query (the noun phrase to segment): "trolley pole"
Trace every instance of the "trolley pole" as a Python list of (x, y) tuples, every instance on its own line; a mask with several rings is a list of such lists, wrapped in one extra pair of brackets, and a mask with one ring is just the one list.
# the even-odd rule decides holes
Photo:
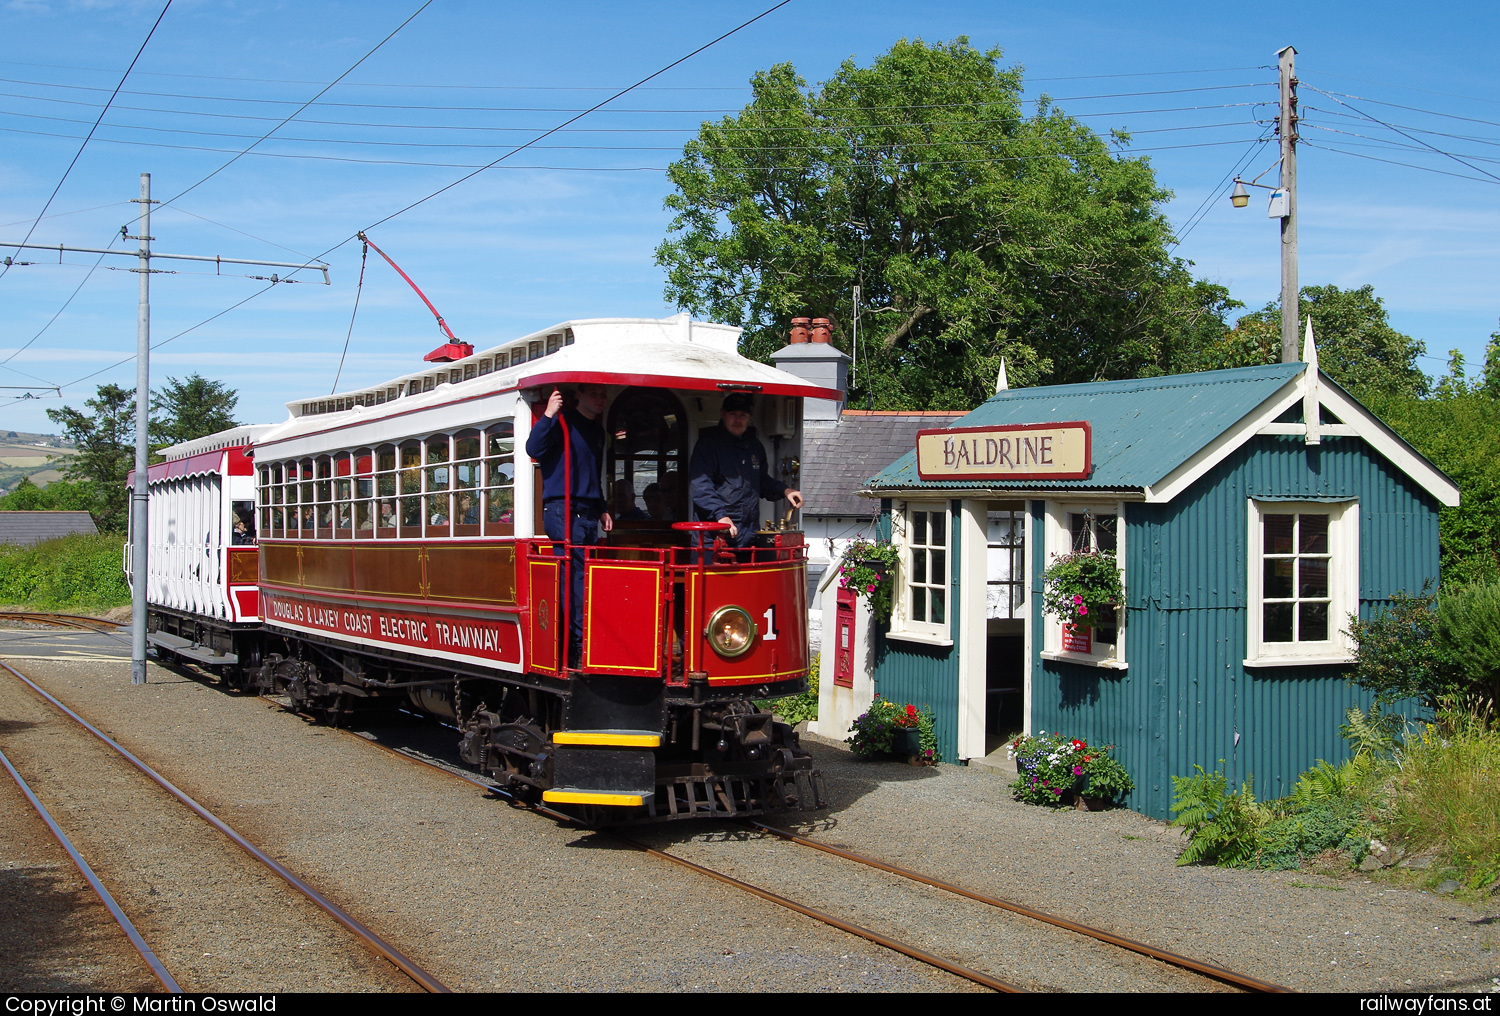
[(135, 472), (130, 511), (132, 546), (132, 640), (131, 679), (133, 686), (146, 684), (147, 608), (148, 502), (149, 480), (148, 472), (150, 395), (149, 382), (150, 318), (149, 290), (150, 268), (150, 213), (152, 201), (150, 194), (150, 173), (141, 173), (140, 178), (140, 211), (138, 231), (139, 285), (136, 368), (137, 380), (135, 432)]

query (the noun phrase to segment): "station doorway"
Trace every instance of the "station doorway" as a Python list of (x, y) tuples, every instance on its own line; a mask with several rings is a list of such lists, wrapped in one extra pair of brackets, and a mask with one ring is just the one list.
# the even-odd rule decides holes
[(991, 502), (986, 506), (985, 677), (985, 754), (999, 750), (1023, 731), (1026, 722), (1028, 601), (1026, 555), (1026, 511), (1024, 502)]

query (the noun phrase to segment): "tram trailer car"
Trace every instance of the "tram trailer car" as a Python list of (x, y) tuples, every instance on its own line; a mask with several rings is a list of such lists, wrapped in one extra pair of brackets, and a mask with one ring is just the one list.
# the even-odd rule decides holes
[[(755, 549), (742, 557), (691, 525), (687, 463), (700, 430), (717, 424), (723, 395), (749, 392), (772, 474), (797, 487), (803, 397), (838, 398), (842, 395), (737, 354), (738, 329), (677, 317), (662, 320), (604, 319), (569, 322), (480, 353), (453, 342), (428, 355), (434, 366), (367, 390), (289, 403), (291, 420), (257, 434), (250, 448), (257, 480), (258, 604), (264, 619), (258, 647), (234, 643), (231, 627), (205, 620), (210, 648), (228, 638), (238, 658), (218, 668), (233, 681), (290, 695), (298, 708), (339, 723), (360, 700), (399, 697), (459, 728), (463, 757), (520, 794), (604, 823), (721, 816), (821, 807), (821, 779), (792, 729), (752, 703), (807, 688), (806, 547), (789, 511), (757, 536)], [(541, 532), (541, 474), (520, 448), (554, 387), (606, 386), (604, 489), (615, 531), (583, 551), (586, 589), (582, 659), (568, 665), (564, 574), (571, 556)], [(152, 597), (153, 627), (182, 610)], [(183, 618), (169, 634), (188, 638)]]
[[(163, 449), (164, 462), (148, 467), (149, 505), (147, 562), (148, 639), (161, 657), (176, 657), (218, 672), (238, 673), (243, 667), (256, 667), (263, 638), (259, 602), (258, 548), (252, 543), (235, 544), (235, 520), (254, 526), (256, 483), (249, 447), (258, 436), (275, 428), (269, 424), (238, 427)], [(124, 565), (127, 577), (133, 576), (132, 543), (126, 544)]]

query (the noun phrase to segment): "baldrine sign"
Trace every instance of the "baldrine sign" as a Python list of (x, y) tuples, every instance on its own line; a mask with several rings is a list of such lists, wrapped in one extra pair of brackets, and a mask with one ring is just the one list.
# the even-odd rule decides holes
[(1072, 480), (1087, 479), (1091, 472), (1091, 430), (1088, 421), (1059, 423), (921, 430), (916, 437), (917, 474), (924, 480), (1013, 480), (1036, 479)]

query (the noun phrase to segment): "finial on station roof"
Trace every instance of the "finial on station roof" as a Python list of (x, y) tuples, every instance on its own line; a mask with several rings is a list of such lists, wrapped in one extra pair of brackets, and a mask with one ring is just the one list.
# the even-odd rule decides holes
[(1303, 417), (1305, 428), (1305, 444), (1311, 446), (1321, 444), (1321, 404), (1319, 396), (1319, 371), (1317, 353), (1311, 317), (1309, 316), (1306, 327), (1303, 354), (1303, 360), (1306, 365), (1302, 384), (1303, 392)]
[(996, 393), (1007, 391), (1009, 387), (1006, 369), (1005, 357), (1001, 357), (996, 383)]

